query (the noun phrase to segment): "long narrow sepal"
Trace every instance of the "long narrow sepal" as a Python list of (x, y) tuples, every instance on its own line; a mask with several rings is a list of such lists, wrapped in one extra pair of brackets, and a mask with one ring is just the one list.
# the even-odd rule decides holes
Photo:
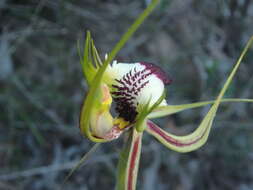
[[(185, 110), (190, 109), (197, 108), (212, 104), (216, 101), (214, 100), (210, 100), (212, 101), (206, 101), (193, 103), (177, 105), (172, 105), (162, 106), (155, 109), (154, 110), (153, 112), (148, 115), (148, 118), (151, 119), (158, 118), (174, 114)], [(253, 103), (253, 99), (246, 99), (228, 98), (227, 99), (223, 99), (222, 98), (221, 103), (238, 102), (237, 103), (243, 102), (248, 103)]]
[(241, 63), (243, 58), (253, 42), (253, 35), (250, 40), (248, 42), (238, 60), (227, 79), (217, 98), (197, 129), (192, 133), (188, 135), (180, 137), (173, 135), (169, 134), (156, 126), (152, 123), (151, 122), (147, 122), (148, 128), (147, 126), (147, 131), (156, 138), (167, 147), (179, 152), (187, 152), (192, 151), (204, 145), (207, 139), (214, 119), (219, 106), (226, 91), (229, 86)]
[(163, 93), (156, 102), (152, 105), (150, 105), (150, 101), (152, 99), (149, 99), (149, 100), (143, 107), (138, 110), (139, 111), (139, 115), (138, 115), (136, 120), (135, 127), (138, 132), (143, 132), (145, 128), (146, 124), (145, 124), (147, 116), (157, 107), (158, 107), (160, 103), (164, 100), (165, 96), (165, 89)]
[(139, 166), (139, 162), (140, 158), (142, 141), (142, 133), (137, 132), (134, 128), (133, 128), (131, 132), (132, 134), (130, 140), (125, 148), (121, 153), (120, 159), (118, 167), (118, 176), (116, 188), (118, 190), (135, 190), (136, 188), (136, 184)]
[(84, 76), (86, 79), (89, 86), (90, 86), (92, 81), (95, 76), (98, 69), (98, 68), (95, 67), (96, 63), (95, 60), (97, 60), (98, 55), (94, 56), (95, 52), (94, 51), (96, 50), (92, 39), (89, 31), (87, 31), (86, 36), (86, 38), (84, 50), (83, 54), (81, 54), (80, 46), (78, 43), (78, 51), (80, 58), (80, 60)]
[(183, 136), (177, 136), (169, 133), (165, 131), (159, 127), (154, 123), (150, 121), (147, 121), (147, 126), (146, 131), (153, 136), (160, 142), (168, 148), (181, 153), (190, 152), (195, 150), (201, 147), (206, 141), (210, 130), (211, 124), (212, 123), (206, 125), (208, 126), (202, 131), (196, 132), (196, 131), (189, 135)]

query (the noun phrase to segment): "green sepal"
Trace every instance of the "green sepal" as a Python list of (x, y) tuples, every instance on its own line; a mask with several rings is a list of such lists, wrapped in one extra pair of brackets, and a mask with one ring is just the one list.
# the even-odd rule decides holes
[[(93, 40), (92, 41), (91, 35), (89, 31), (87, 31), (86, 36), (85, 46), (84, 49), (83, 56), (80, 62), (81, 62), (83, 73), (86, 79), (89, 86), (90, 86), (92, 81), (97, 73), (98, 67), (94, 67), (96, 66), (96, 60), (99, 59), (98, 56), (94, 51), (96, 51)], [(80, 55), (80, 48), (78, 45), (78, 49)], [(95, 56), (94, 56), (95, 54), (97, 55)]]
[(151, 126), (153, 125), (148, 125), (148, 127), (146, 131), (148, 132), (155, 137), (163, 144), (167, 147), (176, 151), (181, 152), (189, 152), (195, 150), (199, 148), (205, 144), (209, 135), (213, 122), (219, 106), (225, 93), (229, 86), (240, 65), (244, 56), (253, 42), (253, 36), (252, 36), (243, 51), (228, 77), (224, 85), (220, 91), (218, 96), (211, 107), (208, 112), (203, 119), (199, 126), (195, 131), (188, 135), (182, 136), (176, 136), (168, 133), (157, 127)]
[[(148, 119), (153, 119), (162, 117), (174, 114), (185, 110), (190, 109), (197, 108), (212, 104), (216, 101), (214, 100), (210, 100), (212, 101), (206, 101), (193, 103), (177, 105), (172, 105), (162, 106), (158, 107), (151, 112), (148, 116)], [(243, 103), (241, 102), (248, 103), (253, 103), (253, 99), (228, 98), (226, 98), (221, 100), (221, 103), (232, 102)]]
[(146, 122), (145, 122), (147, 117), (154, 109), (158, 107), (165, 98), (166, 95), (165, 90), (164, 90), (162, 94), (156, 102), (152, 105), (150, 105), (151, 96), (148, 102), (142, 107), (139, 107), (138, 112), (140, 113), (137, 115), (136, 124), (135, 122), (135, 127), (138, 132), (141, 132), (145, 130)]

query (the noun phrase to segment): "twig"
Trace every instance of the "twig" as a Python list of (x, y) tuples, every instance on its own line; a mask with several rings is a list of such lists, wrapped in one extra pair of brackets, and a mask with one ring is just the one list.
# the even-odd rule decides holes
[[(64, 126), (64, 124), (57, 115), (53, 112), (44, 108), (44, 106), (37, 101), (36, 100), (26, 88), (22, 82), (16, 77), (13, 77), (13, 82), (18, 89), (19, 90), (21, 91), (25, 98), (27, 98), (28, 101), (30, 101), (30, 103), (40, 111), (47, 117), (59, 126)], [(64, 130), (67, 130), (65, 127)]]
[[(4, 181), (9, 180), (13, 180), (18, 178), (22, 178), (29, 177), (36, 175), (43, 175), (51, 172), (55, 172), (59, 171), (72, 169), (74, 167), (81, 161), (78, 160), (76, 161), (72, 161), (60, 164), (56, 164), (45, 166), (40, 167), (26, 170), (22, 171), (13, 172), (9, 174), (6, 174), (0, 175), (0, 180)], [(85, 163), (85, 165), (89, 163), (93, 163), (92, 164), (100, 162), (106, 162), (111, 159), (114, 158), (116, 158), (118, 154), (117, 153), (113, 153), (111, 154), (101, 155), (90, 160)]]
[[(9, 174), (4, 174), (0, 175), (0, 181), (14, 180), (18, 178), (23, 178), (30, 177), (36, 175), (42, 175), (47, 174), (50, 172), (57, 172), (59, 171), (73, 169), (79, 162), (80, 164), (80, 160), (75, 160), (77, 161), (72, 161), (60, 164), (56, 164), (45, 166), (40, 167), (26, 170), (22, 171), (13, 172)], [(101, 162), (109, 162), (110, 160), (118, 157), (118, 152), (116, 152), (114, 153), (101, 155), (94, 157), (90, 160), (86, 160), (88, 161), (83, 165), (98, 163)], [(147, 153), (154, 150), (153, 149), (152, 147), (143, 147), (143, 148), (142, 152)]]
[(64, 5), (64, 9), (65, 8), (68, 10), (73, 12), (73, 14), (77, 14), (76, 15), (91, 19), (98, 20), (100, 20), (104, 18), (100, 16), (99, 16), (93, 12), (89, 10), (78, 7), (70, 3), (66, 3), (65, 1)]

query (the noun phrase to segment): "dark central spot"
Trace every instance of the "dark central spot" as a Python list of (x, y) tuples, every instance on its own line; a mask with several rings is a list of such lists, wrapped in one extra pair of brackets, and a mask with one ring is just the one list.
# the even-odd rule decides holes
[(164, 83), (164, 85), (170, 84), (172, 81), (161, 68), (153, 64), (144, 62), (140, 62), (139, 64), (145, 67), (141, 70), (137, 71), (136, 67), (135, 67), (124, 75), (121, 79), (115, 79), (116, 83), (118, 84), (114, 85), (111, 86), (115, 89), (112, 93), (114, 99), (116, 103), (116, 110), (119, 114), (119, 117), (121, 117), (130, 122), (134, 122), (138, 113), (136, 110), (136, 105), (137, 107), (138, 102), (136, 102), (136, 98), (144, 87), (149, 83), (148, 77), (151, 75), (154, 75)]
[(113, 97), (116, 103), (116, 110), (119, 114), (119, 117), (121, 117), (130, 122), (134, 122), (136, 117), (138, 113), (136, 110), (137, 102), (136, 103), (136, 98), (144, 87), (149, 83), (149, 80), (146, 80), (148, 76), (149, 76), (153, 73), (148, 69), (144, 69), (139, 71), (137, 71), (135, 67), (133, 70), (131, 70), (127, 73), (120, 79), (116, 79), (116, 80), (118, 84), (116, 85), (112, 85), (112, 87), (116, 90), (112, 92)]
[(124, 120), (129, 122), (132, 123), (134, 122), (136, 117), (138, 113), (136, 110), (136, 107), (128, 101), (123, 98), (114, 98), (114, 99), (116, 102), (116, 110), (119, 114), (119, 118), (120, 117), (124, 118)]

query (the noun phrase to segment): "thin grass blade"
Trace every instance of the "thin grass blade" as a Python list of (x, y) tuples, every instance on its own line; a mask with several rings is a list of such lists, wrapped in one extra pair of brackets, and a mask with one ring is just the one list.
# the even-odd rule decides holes
[(65, 178), (63, 182), (64, 185), (71, 176), (72, 176), (75, 171), (82, 167), (82, 166), (97, 149), (99, 147), (100, 143), (96, 143), (87, 153), (85, 153), (75, 167), (71, 169), (71, 170)]

